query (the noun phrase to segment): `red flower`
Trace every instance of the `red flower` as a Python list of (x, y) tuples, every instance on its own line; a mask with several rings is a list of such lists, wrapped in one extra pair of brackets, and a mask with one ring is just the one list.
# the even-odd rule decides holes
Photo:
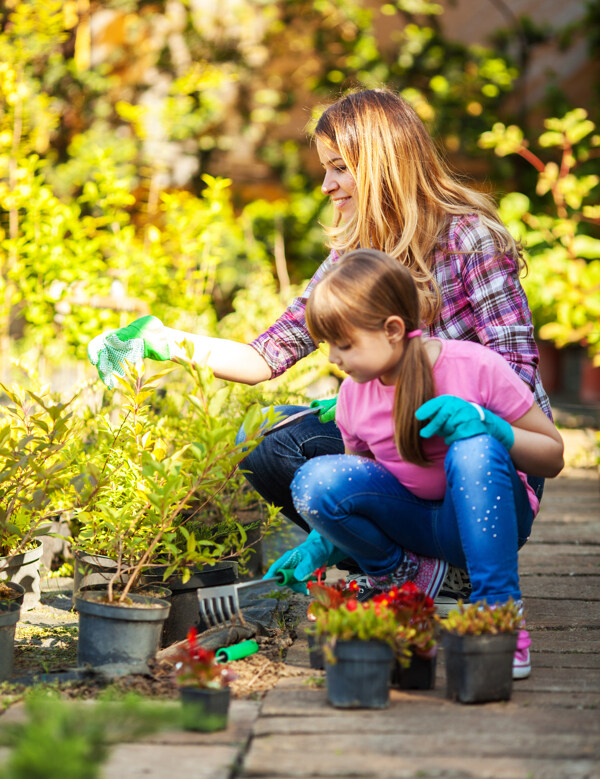
[(350, 611), (355, 611), (358, 607), (358, 601), (351, 599), (353, 600), (348, 600), (345, 605), (349, 612)]

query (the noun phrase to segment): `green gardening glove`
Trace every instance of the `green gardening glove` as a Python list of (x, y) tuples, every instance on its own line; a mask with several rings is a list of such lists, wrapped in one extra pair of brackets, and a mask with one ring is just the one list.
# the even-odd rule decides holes
[(88, 345), (87, 350), (89, 360), (98, 370), (100, 377), (107, 387), (112, 388), (115, 384), (114, 375), (125, 376), (124, 367), (125, 362), (136, 364), (147, 358), (162, 361), (170, 359), (171, 350), (166, 329), (158, 317), (148, 315), (140, 318), (125, 327), (115, 330), (109, 330), (93, 338)]
[(326, 423), (330, 421), (335, 421), (335, 408), (336, 410), (337, 397), (324, 400), (316, 400), (311, 402), (310, 407), (320, 407), (318, 418), (321, 423)]

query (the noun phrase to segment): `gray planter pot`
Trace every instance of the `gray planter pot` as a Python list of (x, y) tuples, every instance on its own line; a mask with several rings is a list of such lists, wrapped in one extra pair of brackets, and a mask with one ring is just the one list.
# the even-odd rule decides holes
[(113, 665), (134, 668), (142, 668), (155, 655), (159, 647), (162, 628), (170, 608), (170, 604), (160, 599), (137, 595), (129, 596), (134, 605), (130, 606), (102, 603), (103, 592), (89, 592), (75, 598), (79, 617), (78, 665), (90, 665), (94, 667)]
[(14, 602), (0, 604), (0, 682), (9, 679), (12, 675), (14, 659), (14, 639), (16, 624), (20, 618), (21, 606)]
[(42, 553), (42, 541), (35, 540), (35, 548), (14, 556), (0, 558), (0, 580), (15, 582), (24, 588), (24, 596), (22, 610), (30, 610), (39, 604), (41, 592), (40, 583), (40, 561)]
[[(91, 554), (76, 550), (74, 554), (73, 602), (74, 604), (80, 590), (84, 588), (97, 585), (105, 587), (114, 575), (118, 564), (108, 556)], [(116, 581), (123, 584), (127, 582), (128, 574), (121, 574)]]
[(444, 631), (442, 635), (442, 644), (444, 649), (446, 666), (446, 694), (449, 699), (465, 703), (475, 703), (508, 700), (512, 692), (512, 667), (517, 639), (517, 633), (509, 633), (473, 635), (460, 635)]

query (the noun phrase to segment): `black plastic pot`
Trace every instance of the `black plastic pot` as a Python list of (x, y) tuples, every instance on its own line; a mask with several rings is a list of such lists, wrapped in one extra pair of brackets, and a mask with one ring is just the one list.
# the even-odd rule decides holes
[(389, 694), (391, 669), (394, 658), (393, 651), (388, 645), (377, 641), (366, 641), (353, 640), (337, 642), (334, 649), (335, 664), (329, 663), (325, 657), (327, 692), (328, 701), (334, 706), (341, 708), (386, 708), (389, 703)]
[(238, 567), (236, 562), (223, 562), (211, 567), (206, 567), (195, 571), (185, 584), (180, 577), (171, 577), (164, 582), (164, 567), (155, 567), (144, 571), (144, 581), (149, 584), (154, 583), (166, 586), (171, 592), (171, 610), (165, 623), (161, 640), (161, 646), (169, 646), (174, 643), (185, 638), (190, 627), (195, 626), (200, 633), (208, 628), (200, 619), (197, 591), (199, 588), (224, 585), (234, 583), (238, 577)]
[(186, 730), (206, 732), (210, 732), (225, 729), (228, 723), (228, 714), (230, 699), (230, 691), (227, 687), (219, 689), (203, 689), (192, 687), (180, 687), (180, 693), (183, 715), (183, 725)]
[(14, 582), (21, 585), (24, 589), (24, 596), (22, 606), (22, 610), (30, 610), (39, 604), (41, 592), (40, 583), (40, 561), (42, 553), (42, 541), (34, 540), (35, 548), (14, 556), (0, 558), (0, 579)]
[(410, 664), (404, 668), (396, 658), (392, 667), (391, 682), (391, 687), (404, 690), (415, 689), (434, 689), (435, 683), (437, 652), (431, 657), (426, 657), (413, 653), (410, 659)]
[(159, 647), (162, 628), (169, 612), (170, 604), (160, 599), (137, 595), (129, 595), (129, 599), (134, 603), (130, 606), (100, 602), (104, 594), (100, 592), (89, 592), (76, 597), (76, 605), (79, 615), (78, 665), (89, 665), (96, 667), (111, 664), (120, 664), (125, 666), (140, 667), (156, 654)]
[(16, 624), (20, 618), (21, 606), (14, 602), (8, 602), (0, 603), (0, 682), (10, 678), (12, 674), (14, 658), (14, 639)]
[(445, 654), (447, 683), (446, 694), (449, 699), (465, 703), (489, 702), (509, 699), (512, 692), (512, 667), (517, 638), (517, 633), (509, 633), (473, 635), (461, 635), (445, 632), (441, 635)]
[(308, 645), (310, 667), (316, 670), (323, 670), (325, 666), (321, 640), (310, 630), (307, 630), (306, 633)]

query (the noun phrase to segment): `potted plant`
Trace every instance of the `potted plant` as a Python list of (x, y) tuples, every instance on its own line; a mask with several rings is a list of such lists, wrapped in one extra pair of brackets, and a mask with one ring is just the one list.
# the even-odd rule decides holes
[(323, 636), (317, 636), (317, 631), (315, 623), (320, 613), (331, 608), (336, 608), (344, 602), (351, 599), (355, 599), (358, 591), (358, 584), (353, 580), (348, 587), (345, 580), (341, 579), (331, 585), (325, 585), (326, 566), (316, 569), (313, 575), (314, 579), (306, 583), (309, 594), (314, 598), (309, 605), (307, 612), (307, 617), (311, 625), (306, 631), (309, 653), (309, 660), (311, 668), (318, 670), (323, 670), (325, 666), (323, 651)]
[(66, 402), (56, 400), (46, 388), (35, 392), (17, 387), (10, 388), (0, 385), (8, 403), (0, 407), (0, 579), (24, 584), (23, 609), (31, 609), (39, 602), (40, 594), (39, 564), (42, 553), (42, 543), (39, 537), (46, 533), (48, 520), (63, 501), (73, 475), (77, 424), (71, 408), (74, 398)]
[[(221, 560), (245, 547), (246, 534), (243, 528), (232, 526), (224, 537), (221, 526), (203, 526), (203, 505), (221, 490), (246, 453), (246, 449), (256, 444), (263, 418), (258, 407), (252, 407), (243, 419), (247, 434), (244, 444), (235, 444), (235, 436), (241, 420), (229, 417), (223, 404), (227, 396), (207, 368), (184, 362), (183, 367), (192, 380), (192, 392), (187, 393), (184, 420), (175, 425), (172, 421), (173, 412), (155, 413), (151, 405), (160, 403), (157, 393), (160, 380), (173, 369), (145, 379), (143, 365), (133, 367), (119, 384), (123, 396), (116, 423), (106, 413), (94, 429), (93, 450), (86, 453), (85, 477), (79, 484), (81, 503), (78, 514), (79, 530), (74, 541), (78, 549), (90, 555), (105, 556), (111, 568), (104, 572), (106, 593), (75, 593), (75, 604), (80, 614), (79, 661), (99, 663), (98, 642), (93, 634), (87, 650), (88, 613), (103, 608), (105, 618), (125, 623), (133, 602), (140, 608), (139, 596), (132, 594), (144, 579), (167, 584), (173, 591), (171, 609), (180, 593), (188, 594), (185, 584), (193, 583), (188, 600), (191, 605), (177, 631), (186, 630), (200, 618), (195, 588), (202, 585), (203, 568), (211, 566), (210, 574)], [(116, 662), (114, 642), (109, 648), (109, 662)], [(177, 592), (171, 584), (175, 575), (182, 586)], [(196, 510), (191, 514), (185, 510), (193, 500)], [(170, 634), (167, 641), (179, 640), (182, 635)], [(123, 663), (130, 653), (123, 649)], [(181, 435), (172, 434), (175, 429), (181, 429)]]
[(329, 589), (330, 604), (314, 607), (316, 637), (323, 641), (328, 701), (338, 708), (385, 708), (389, 702), (390, 675), (395, 656), (401, 656), (408, 651), (403, 632), (399, 631), (395, 613), (386, 600), (382, 599), (359, 602), (354, 595), (346, 596), (335, 588), (327, 588), (325, 584), (314, 583), (311, 587), (311, 595), (321, 597), (322, 589)]
[(179, 687), (182, 706), (184, 729), (207, 732), (225, 729), (227, 727), (230, 698), (230, 690), (229, 685), (235, 676), (227, 666), (218, 663), (214, 652), (203, 648), (198, 642), (196, 629), (192, 626), (188, 632), (186, 641), (182, 643), (174, 657), (176, 680)]
[(457, 608), (449, 613), (445, 619), (440, 620), (442, 628), (442, 643), (446, 659), (447, 698), (464, 703), (472, 703), (503, 700), (508, 700), (512, 692), (512, 667), (518, 631), (523, 619), (519, 608), (513, 600), (501, 605), (490, 605), (482, 601), (466, 605), (458, 600)]
[(385, 601), (394, 612), (398, 627), (398, 633), (403, 639), (401, 646), (406, 646), (408, 650), (397, 657), (393, 668), (391, 682), (392, 686), (401, 689), (433, 689), (435, 685), (437, 650), (436, 631), (437, 627), (436, 610), (433, 599), (420, 590), (413, 582), (407, 582), (400, 587), (393, 587), (386, 594), (375, 596), (374, 600)]

